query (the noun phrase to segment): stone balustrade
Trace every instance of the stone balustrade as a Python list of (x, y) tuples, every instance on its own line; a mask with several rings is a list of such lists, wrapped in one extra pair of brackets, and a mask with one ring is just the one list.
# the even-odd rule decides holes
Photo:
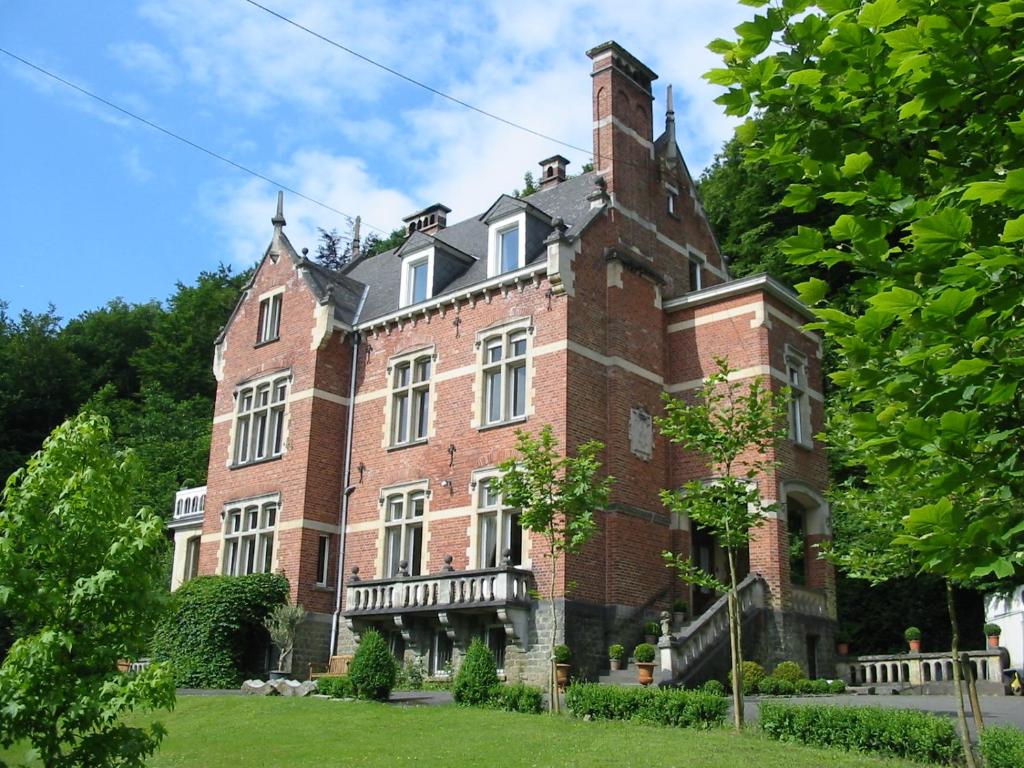
[(820, 617), (826, 619), (830, 619), (826, 595), (823, 591), (796, 585), (791, 585), (791, 609), (796, 613), (807, 616)]
[[(933, 653), (915, 653), (884, 655), (869, 655), (840, 659), (837, 665), (837, 672), (848, 684), (858, 686), (883, 686), (890, 689), (921, 688), (923, 692), (943, 692), (953, 680), (953, 656), (948, 652)], [(1008, 667), (1008, 655), (1005, 649), (988, 649), (990, 650), (965, 652), (981, 693), (996, 694), (1005, 692), (1004, 672)]]
[(406, 612), (429, 611), (492, 607), (513, 604), (527, 605), (531, 602), (530, 589), (532, 574), (529, 570), (510, 567), (465, 571), (444, 571), (438, 574), (419, 576), (398, 576), (388, 579), (361, 581), (358, 576), (358, 568), (354, 568), (346, 589), (346, 616), (360, 616)]
[(207, 486), (203, 486), (180, 490), (175, 495), (173, 514), (173, 521), (177, 522), (188, 519), (195, 518), (201, 520), (205, 510), (205, 505)]

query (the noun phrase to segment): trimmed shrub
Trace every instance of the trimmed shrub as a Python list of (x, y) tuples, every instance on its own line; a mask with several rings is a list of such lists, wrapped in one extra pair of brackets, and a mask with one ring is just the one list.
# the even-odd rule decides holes
[(614, 644), (609, 647), (609, 658), (614, 659), (621, 660), (625, 658), (625, 649), (623, 645), (619, 644)]
[(794, 684), (795, 693), (801, 695), (806, 695), (814, 693), (814, 684), (816, 681), (805, 679), (797, 680)]
[(498, 685), (491, 690), (487, 705), (492, 708), (506, 711), (533, 714), (537, 714), (543, 712), (544, 693), (541, 689), (520, 683), (512, 685)]
[(847, 687), (845, 681), (839, 679), (828, 682), (828, 693), (833, 694), (840, 694), (845, 693)]
[(986, 637), (1001, 636), (1001, 629), (1000, 625), (992, 623), (985, 623), (983, 630)]
[(842, 707), (826, 705), (803, 705), (764, 701), (759, 707), (759, 725), (764, 733), (777, 740), (866, 752), (909, 759), (929, 764), (954, 764), (960, 753), (960, 746), (953, 721), (947, 718), (914, 711), (868, 707)]
[(189, 580), (172, 594), (167, 611), (157, 627), (153, 641), (153, 656), (156, 661), (168, 661), (177, 687), (196, 688), (237, 688), (244, 679), (261, 674), (269, 639), (263, 623), (272, 608), (288, 601), (289, 584), (281, 574), (253, 574), (245, 576), (202, 576)]
[(793, 695), (796, 691), (795, 684), (790, 681), (769, 676), (762, 679), (758, 685), (758, 693), (765, 695), (775, 695), (784, 696)]
[(986, 768), (1019, 768), (1024, 765), (1024, 732), (1013, 726), (989, 726), (982, 731), (980, 740), (982, 753)]
[(556, 664), (569, 664), (571, 660), (572, 654), (571, 650), (567, 645), (559, 644), (554, 647), (554, 659)]
[(337, 676), (322, 676), (317, 679), (317, 691), (322, 694), (335, 698), (354, 698), (357, 696), (355, 686), (350, 678), (346, 675), (339, 675)]
[(744, 661), (742, 664), (743, 695), (750, 695), (758, 691), (760, 682), (766, 677), (766, 672), (762, 665), (754, 661)]
[(570, 684), (566, 693), (566, 707), (577, 717), (613, 720), (632, 720), (650, 724), (705, 728), (723, 724), (729, 703), (724, 697), (702, 691), (688, 691), (683, 689), (624, 687), (579, 682)]
[(921, 640), (922, 632), (917, 626), (910, 626), (904, 632), (904, 637), (908, 642)]
[(645, 636), (650, 636), (657, 637), (661, 635), (661, 628), (659, 622), (651, 620), (645, 623), (644, 626), (644, 632)]
[(656, 652), (655, 647), (648, 643), (641, 643), (635, 647), (633, 655), (636, 662), (641, 663), (650, 663), (654, 661)]
[(491, 697), (491, 693), (499, 684), (494, 658), (487, 646), (478, 639), (474, 638), (454, 679), (452, 690), (454, 701), (461, 705), (486, 705)]
[(784, 680), (794, 684), (800, 680), (807, 679), (800, 665), (792, 661), (784, 661), (777, 665), (771, 674), (772, 677), (778, 680)]
[(384, 701), (388, 699), (397, 679), (398, 665), (382, 635), (375, 630), (369, 630), (363, 634), (349, 667), (349, 676), (360, 698)]
[(703, 692), (718, 696), (724, 696), (726, 692), (725, 685), (719, 680), (712, 679), (705, 682), (699, 689)]

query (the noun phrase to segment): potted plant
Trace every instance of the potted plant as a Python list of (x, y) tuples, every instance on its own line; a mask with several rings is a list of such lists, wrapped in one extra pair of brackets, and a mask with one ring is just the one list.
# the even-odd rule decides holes
[(652, 644), (646, 643), (640, 643), (634, 650), (634, 657), (638, 671), (638, 682), (644, 686), (650, 685), (653, 680), (653, 673), (655, 654), (655, 648)]
[(289, 603), (283, 603), (273, 608), (264, 620), (264, 625), (270, 635), (271, 641), (279, 650), (277, 668), (270, 671), (270, 680), (286, 679), (291, 670), (291, 664), (295, 638), (298, 626), (305, 620), (307, 613), (301, 605), (293, 605)]
[(559, 688), (563, 689), (568, 685), (571, 655), (571, 650), (567, 645), (561, 644), (554, 647), (554, 656), (556, 671), (556, 681)]
[(992, 623), (987, 623), (984, 627), (984, 632), (988, 639), (988, 646), (994, 649), (998, 648), (1000, 644), (1001, 627), (999, 625)]
[(615, 671), (622, 669), (622, 662), (625, 656), (625, 649), (623, 645), (619, 644), (612, 644), (609, 648), (609, 654), (610, 670)]
[(688, 610), (688, 603), (684, 600), (680, 599), (676, 599), (673, 603), (671, 608), (672, 612), (673, 626), (680, 627), (686, 622)]
[(658, 622), (653, 620), (645, 623), (644, 626), (644, 642), (651, 645), (656, 645), (660, 634), (660, 626)]
[(922, 633), (919, 628), (912, 626), (905, 629), (904, 636), (908, 643), (910, 652), (915, 653), (919, 653), (921, 650), (921, 639)]

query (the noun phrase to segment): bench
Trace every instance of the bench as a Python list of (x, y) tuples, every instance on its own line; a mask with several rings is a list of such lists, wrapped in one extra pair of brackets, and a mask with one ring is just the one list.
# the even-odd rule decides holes
[(335, 655), (330, 657), (329, 661), (325, 669), (323, 664), (313, 663), (309, 664), (309, 680), (314, 680), (320, 677), (327, 676), (337, 676), (347, 674), (352, 655)]

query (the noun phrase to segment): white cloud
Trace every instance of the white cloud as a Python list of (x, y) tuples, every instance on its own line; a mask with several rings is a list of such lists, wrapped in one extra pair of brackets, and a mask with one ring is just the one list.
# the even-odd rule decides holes
[(122, 161), (130, 177), (140, 183), (148, 183), (153, 177), (153, 173), (151, 169), (143, 163), (141, 153), (138, 147), (132, 147), (122, 155)]
[(170, 56), (149, 42), (123, 42), (115, 44), (110, 47), (110, 54), (123, 66), (140, 74), (147, 75), (164, 88), (173, 86), (179, 81), (180, 75), (177, 67), (173, 62)]

